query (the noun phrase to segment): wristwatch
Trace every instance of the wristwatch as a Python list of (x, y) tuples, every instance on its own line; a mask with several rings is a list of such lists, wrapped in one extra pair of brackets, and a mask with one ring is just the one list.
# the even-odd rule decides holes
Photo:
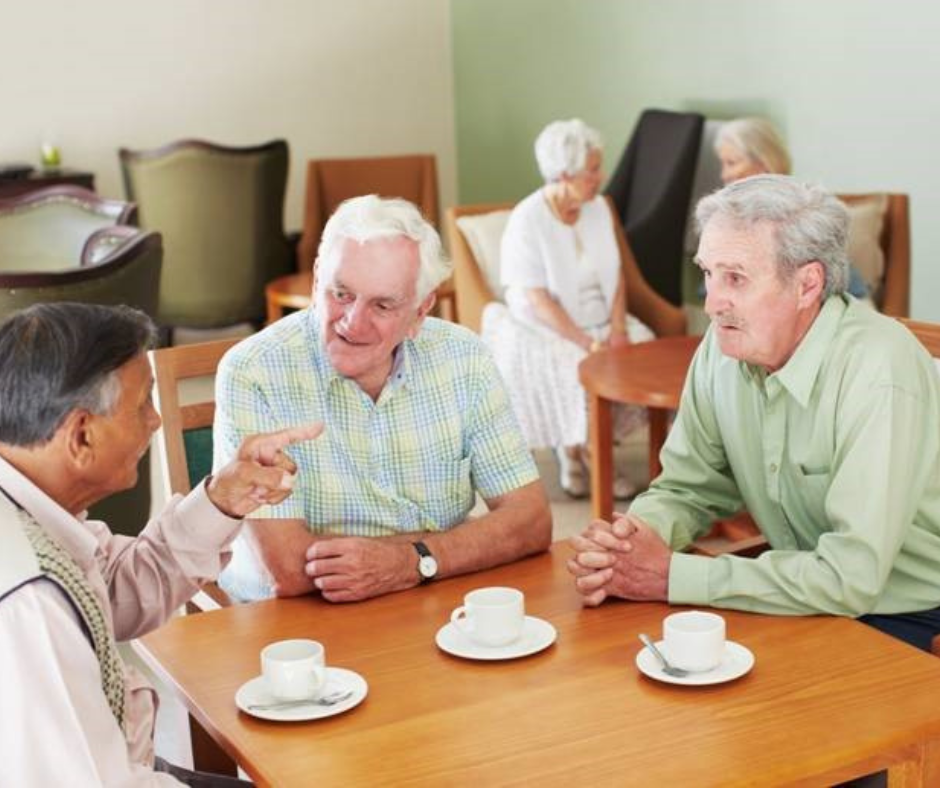
[(426, 545), (421, 541), (417, 541), (412, 543), (419, 556), (418, 565), (418, 572), (421, 579), (421, 583), (428, 583), (436, 577), (438, 572), (438, 565), (436, 560)]

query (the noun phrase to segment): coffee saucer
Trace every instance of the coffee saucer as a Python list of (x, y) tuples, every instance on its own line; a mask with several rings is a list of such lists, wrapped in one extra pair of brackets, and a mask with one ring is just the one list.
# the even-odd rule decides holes
[(501, 646), (485, 646), (475, 643), (452, 623), (448, 622), (436, 633), (436, 643), (440, 649), (454, 656), (478, 660), (503, 660), (514, 659), (531, 655), (547, 648), (556, 640), (557, 633), (553, 625), (548, 622), (533, 616), (525, 616), (521, 635), (514, 642)]
[[(725, 643), (724, 654), (718, 666), (709, 671), (695, 672), (681, 678), (668, 675), (663, 671), (661, 663), (647, 648), (641, 648), (636, 657), (636, 665), (642, 673), (651, 678), (667, 683), (693, 686), (719, 684), (737, 679), (750, 671), (755, 662), (754, 654), (744, 646), (730, 640)], [(658, 649), (664, 650), (664, 642), (660, 641), (655, 644)]]
[(249, 708), (255, 704), (272, 704), (278, 702), (269, 692), (263, 676), (258, 676), (243, 684), (236, 693), (235, 702), (239, 709), (248, 714), (262, 719), (274, 721), (305, 721), (331, 717), (349, 710), (361, 703), (368, 693), (368, 685), (364, 678), (354, 671), (336, 667), (327, 667), (324, 695), (339, 691), (352, 691), (352, 696), (332, 706), (319, 706), (314, 704), (297, 706), (292, 708), (259, 710)]

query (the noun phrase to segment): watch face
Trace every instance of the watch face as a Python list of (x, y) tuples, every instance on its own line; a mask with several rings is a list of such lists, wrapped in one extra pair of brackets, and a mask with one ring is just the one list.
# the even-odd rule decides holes
[(431, 556), (422, 556), (419, 561), (418, 566), (420, 575), (424, 578), (433, 578), (437, 573), (438, 569), (436, 560)]

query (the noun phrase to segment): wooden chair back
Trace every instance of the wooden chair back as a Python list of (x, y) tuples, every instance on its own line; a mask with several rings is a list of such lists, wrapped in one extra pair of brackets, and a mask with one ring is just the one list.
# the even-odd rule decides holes
[[(436, 158), (433, 154), (415, 154), (411, 155), (332, 159), (316, 159), (308, 161), (305, 191), (303, 230), (297, 249), (297, 270), (302, 273), (313, 271), (324, 225), (340, 203), (351, 198), (368, 194), (377, 194), (383, 197), (400, 197), (414, 203), (425, 217), (435, 228), (439, 228), (439, 199)], [(440, 285), (437, 292), (440, 316), (454, 319), (453, 288), (449, 279)]]
[[(887, 203), (879, 242), (884, 256), (884, 274), (880, 292), (874, 293), (874, 299), (878, 310), (892, 317), (905, 318), (909, 316), (911, 254), (910, 237), (909, 198), (907, 194), (895, 193), (886, 193)], [(861, 193), (857, 194), (838, 194), (837, 197), (849, 206), (880, 198), (879, 193)]]
[[(168, 495), (177, 494), (185, 495), (206, 475), (211, 472), (212, 454), (212, 428), (215, 412), (214, 393), (209, 400), (182, 403), (179, 384), (183, 381), (214, 376), (222, 356), (240, 340), (228, 339), (218, 341), (165, 348), (151, 351), (150, 357), (156, 384), (155, 404), (162, 417), (162, 426), (155, 436), (161, 474)], [(190, 605), (199, 610), (212, 609), (231, 604), (231, 600), (214, 583), (206, 584)]]
[(435, 156), (430, 154), (311, 160), (307, 164), (303, 233), (298, 246), (297, 266), (299, 271), (310, 271), (314, 264), (324, 226), (339, 204), (350, 198), (374, 193), (384, 197), (401, 197), (417, 205), (427, 220), (435, 227), (439, 227), (439, 199)]
[[(940, 359), (940, 324), (909, 320), (910, 319), (901, 319), (901, 321), (918, 339), (935, 359)], [(940, 634), (932, 640), (932, 653), (937, 656), (940, 656)]]
[(483, 309), (487, 303), (496, 300), (496, 296), (486, 279), (480, 264), (458, 224), (457, 219), (466, 216), (473, 216), (511, 210), (515, 204), (511, 202), (500, 202), (449, 207), (445, 213), (444, 234), (453, 262), (453, 274), (456, 320), (461, 324), (479, 333)]

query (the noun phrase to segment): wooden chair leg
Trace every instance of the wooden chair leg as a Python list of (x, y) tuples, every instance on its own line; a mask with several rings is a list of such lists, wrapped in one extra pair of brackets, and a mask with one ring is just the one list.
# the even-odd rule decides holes
[(194, 770), (228, 776), (237, 777), (237, 765), (209, 735), (196, 719), (190, 716), (189, 720)]

